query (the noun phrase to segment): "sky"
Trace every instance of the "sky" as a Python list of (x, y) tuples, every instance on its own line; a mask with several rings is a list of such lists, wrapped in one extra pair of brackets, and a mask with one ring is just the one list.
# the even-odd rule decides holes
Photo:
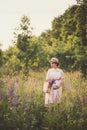
[(39, 36), (41, 33), (42, 32), (48, 29), (51, 29), (51, 23), (55, 17), (59, 17), (58, 16), (63, 14), (65, 10), (69, 8), (71, 6), (76, 4), (76, 0), (0, 0), (0, 44), (3, 44), (0, 47), (3, 51), (4, 50), (8, 49), (12, 42), (14, 29), (19, 26), (21, 17), (24, 15), (28, 16), (30, 19), (31, 26), (35, 29), (32, 32), (33, 35)]

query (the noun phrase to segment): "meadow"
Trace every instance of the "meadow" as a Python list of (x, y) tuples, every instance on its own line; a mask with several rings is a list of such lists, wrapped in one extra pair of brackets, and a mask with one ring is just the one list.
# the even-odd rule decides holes
[(44, 98), (45, 94), (42, 91), (42, 87), (45, 79), (46, 73), (46, 71), (40, 71), (38, 72), (34, 71), (29, 71), (29, 76), (25, 77), (22, 73), (16, 76), (4, 76), (0, 78), (0, 130), (87, 130), (87, 80), (82, 78), (79, 72), (65, 72), (65, 77), (64, 81), (63, 92), (61, 102), (59, 105), (50, 104), (49, 106), (45, 106), (44, 103)]

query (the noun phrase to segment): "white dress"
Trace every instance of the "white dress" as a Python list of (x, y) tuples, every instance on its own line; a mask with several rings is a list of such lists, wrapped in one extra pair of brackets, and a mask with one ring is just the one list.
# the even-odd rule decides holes
[[(56, 104), (60, 103), (60, 101), (62, 94), (62, 88), (64, 76), (63, 70), (58, 68), (57, 69), (51, 68), (48, 70), (46, 77), (46, 80), (53, 79), (59, 79), (60, 77), (60, 80), (56, 80), (55, 83), (55, 84), (54, 84), (52, 85), (50, 93), (46, 93), (45, 96), (45, 104), (56, 103)], [(55, 85), (56, 84), (56, 86), (60, 86), (59, 87), (58, 89), (54, 89)]]

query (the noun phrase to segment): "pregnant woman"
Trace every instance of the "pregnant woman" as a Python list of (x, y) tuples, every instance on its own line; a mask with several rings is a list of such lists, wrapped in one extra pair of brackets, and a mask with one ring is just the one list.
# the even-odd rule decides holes
[(61, 99), (62, 93), (62, 88), (64, 81), (64, 74), (63, 70), (59, 68), (59, 60), (58, 59), (54, 57), (55, 58), (51, 58), (50, 63), (51, 67), (52, 68), (48, 69), (46, 76), (46, 81), (50, 84), (51, 88), (50, 92), (49, 93), (45, 93), (45, 103), (46, 105), (52, 103), (59, 104)]

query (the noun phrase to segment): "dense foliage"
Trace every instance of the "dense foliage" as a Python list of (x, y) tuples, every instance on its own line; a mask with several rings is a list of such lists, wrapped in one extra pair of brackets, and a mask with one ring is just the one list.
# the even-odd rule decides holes
[(43, 67), (48, 67), (49, 65), (49, 59), (54, 56), (58, 57), (60, 61), (60, 65), (64, 70), (69, 71), (77, 71), (75, 70), (81, 71), (82, 75), (86, 78), (87, 74), (87, 15), (87, 1), (83, 0), (84, 1), (78, 1), (79, 4), (69, 7), (63, 14), (59, 16), (54, 18), (52, 22), (52, 29), (46, 30), (45, 31), (41, 33), (41, 35), (37, 37), (32, 35), (33, 28), (31, 26), (30, 19), (26, 16), (22, 17), (19, 25), (16, 29), (14, 33), (13, 46), (9, 47), (8, 50), (4, 51), (0, 50), (0, 68), (1, 68), (5, 67), (4, 72), (1, 73), (2, 76), (2, 73), (7, 74), (15, 74), (20, 72), (18, 71), (22, 71), (26, 74), (28, 74), (30, 69), (39, 69)]

